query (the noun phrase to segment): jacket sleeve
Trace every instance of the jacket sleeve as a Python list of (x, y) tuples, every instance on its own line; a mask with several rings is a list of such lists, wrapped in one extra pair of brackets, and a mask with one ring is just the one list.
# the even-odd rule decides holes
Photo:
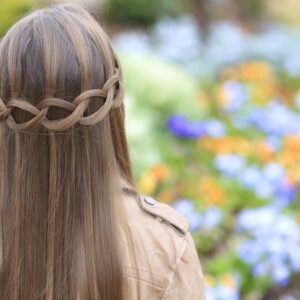
[(201, 266), (194, 242), (190, 232), (186, 233), (184, 246), (174, 268), (173, 272), (169, 275), (169, 282), (167, 287), (162, 298), (164, 300), (176, 300), (174, 299), (183, 300), (205, 300), (205, 291), (203, 274)]

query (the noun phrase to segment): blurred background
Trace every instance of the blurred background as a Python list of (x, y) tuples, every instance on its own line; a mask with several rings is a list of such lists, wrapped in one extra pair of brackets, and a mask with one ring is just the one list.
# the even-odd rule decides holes
[[(207, 300), (233, 300), (237, 299), (256, 300), (300, 300), (300, 294), (300, 57), (300, 0), (170, 0), (78, 0), (68, 2), (79, 3), (94, 13), (113, 41), (122, 63), (126, 89), (126, 123), (135, 177), (141, 192), (155, 197), (173, 206), (190, 220), (191, 228), (205, 275)], [(33, 8), (45, 6), (56, 1), (0, 0), (0, 36), (22, 15)]]

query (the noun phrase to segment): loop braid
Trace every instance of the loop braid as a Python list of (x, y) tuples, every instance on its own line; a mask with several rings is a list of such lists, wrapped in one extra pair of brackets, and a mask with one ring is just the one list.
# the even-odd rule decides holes
[[(102, 89), (96, 89), (85, 91), (75, 98), (73, 102), (69, 102), (65, 100), (57, 98), (47, 98), (42, 100), (35, 106), (25, 100), (19, 99), (12, 99), (5, 105), (2, 99), (0, 97), (0, 121), (6, 120), (9, 127), (16, 131), (29, 130), (36, 128), (40, 124), (49, 130), (54, 131), (58, 131), (67, 129), (71, 127), (77, 122), (86, 126), (91, 126), (101, 121), (106, 115), (111, 108), (119, 107), (123, 103), (124, 91), (123, 83), (121, 80), (120, 71), (116, 68), (114, 75), (109, 78), (105, 83)], [(64, 118), (56, 120), (49, 120), (47, 117), (47, 113), (50, 107), (58, 107), (68, 110), (72, 113)], [(91, 98), (100, 97), (106, 98), (104, 104), (95, 112), (88, 116), (83, 116)], [(33, 114), (33, 118), (23, 123), (17, 123), (11, 113), (15, 107)]]

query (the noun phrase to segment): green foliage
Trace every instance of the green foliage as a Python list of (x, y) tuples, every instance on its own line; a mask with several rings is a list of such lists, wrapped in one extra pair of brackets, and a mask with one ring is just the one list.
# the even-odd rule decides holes
[(246, 1), (237, 1), (243, 15), (244, 16), (250, 18), (262, 17), (265, 11), (265, 1), (261, 0), (248, 0)]
[(104, 14), (108, 19), (124, 23), (139, 24), (143, 24), (148, 25), (153, 23), (163, 16), (166, 15), (170, 15), (174, 16), (180, 13), (183, 9), (183, 1), (181, 0), (140, 0), (107, 0), (104, 9)]
[[(194, 148), (181, 143), (173, 144), (174, 138), (166, 131), (165, 124), (168, 117), (171, 111), (183, 113), (189, 117), (194, 118), (203, 115), (202, 107), (197, 103), (198, 91), (198, 85), (196, 80), (180, 68), (174, 65), (163, 62), (152, 56), (123, 54), (119, 53), (123, 68), (126, 91), (126, 108), (127, 112), (126, 125), (131, 146), (132, 155), (135, 159), (136, 165), (138, 169), (137, 173), (148, 168), (155, 163), (159, 162), (164, 156), (164, 159), (176, 160), (176, 165), (186, 163), (182, 154), (182, 146), (186, 151), (190, 151)], [(170, 157), (170, 151), (174, 154)]]
[(1, 0), (0, 3), (0, 37), (3, 36), (10, 26), (31, 9), (32, 5), (32, 3), (28, 0)]

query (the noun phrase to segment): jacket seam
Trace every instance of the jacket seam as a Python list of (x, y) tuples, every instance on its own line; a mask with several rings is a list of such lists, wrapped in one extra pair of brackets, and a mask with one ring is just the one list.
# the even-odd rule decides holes
[(124, 273), (122, 273), (123, 276), (132, 278), (148, 283), (151, 285), (161, 289), (163, 289), (165, 288), (161, 286), (156, 284), (151, 281), (141, 278), (137, 276), (131, 275)]
[(166, 294), (170, 288), (174, 280), (175, 275), (177, 271), (177, 269), (179, 265), (182, 260), (183, 255), (186, 249), (186, 240), (184, 240), (184, 244), (180, 252), (180, 254), (178, 258), (170, 275), (169, 274), (169, 279), (168, 284), (163, 293), (162, 296), (161, 300), (163, 300)]

